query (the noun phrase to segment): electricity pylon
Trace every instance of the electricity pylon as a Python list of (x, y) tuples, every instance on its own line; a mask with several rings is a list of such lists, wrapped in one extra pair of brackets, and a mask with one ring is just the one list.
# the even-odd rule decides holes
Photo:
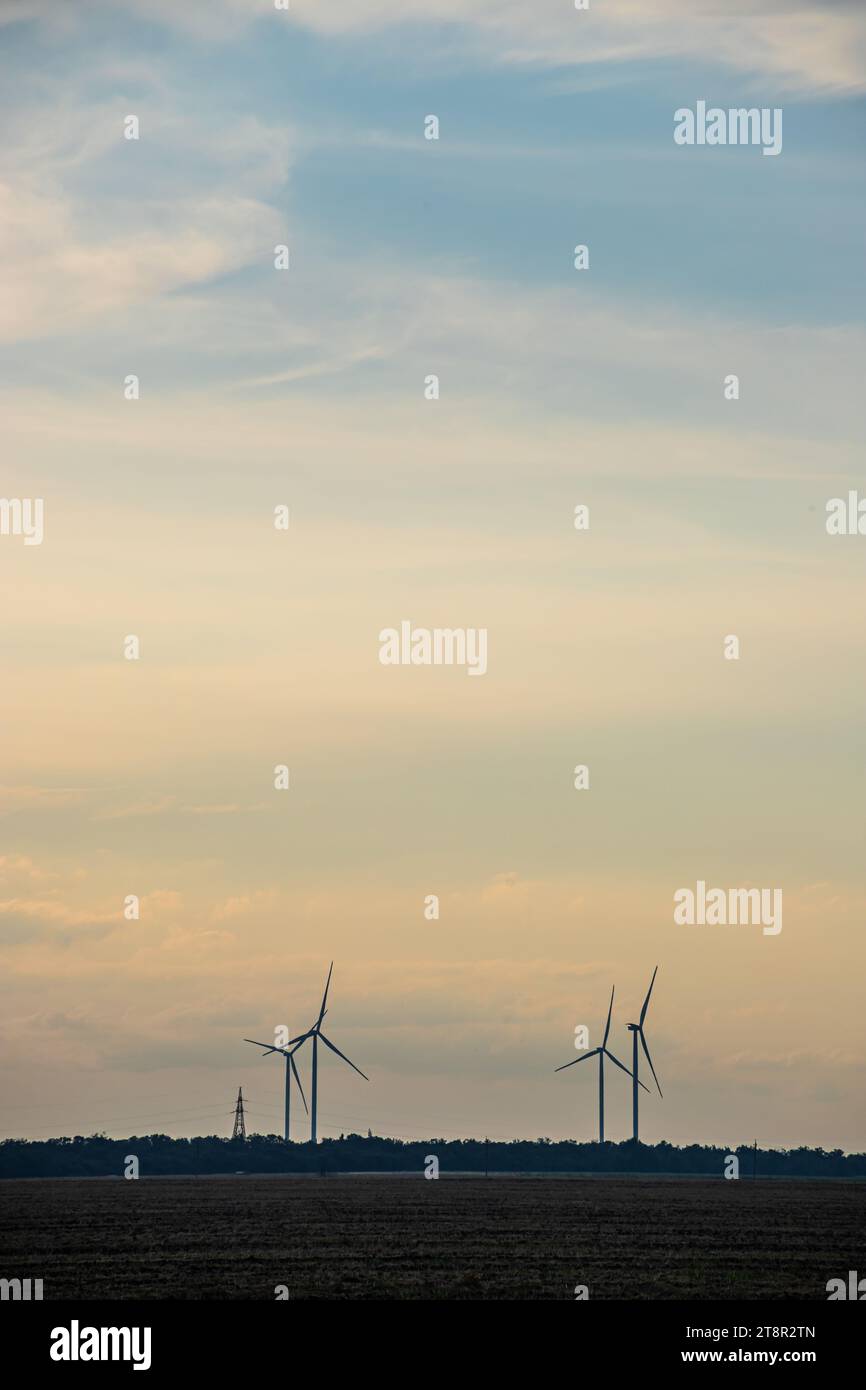
[(232, 1139), (246, 1139), (246, 1134), (245, 1127), (244, 1106), (242, 1092), (242, 1088), (239, 1088), (238, 1097), (236, 1105)]

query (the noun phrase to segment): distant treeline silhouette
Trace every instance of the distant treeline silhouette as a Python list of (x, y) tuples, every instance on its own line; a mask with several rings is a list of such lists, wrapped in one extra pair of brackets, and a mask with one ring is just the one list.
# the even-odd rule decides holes
[(253, 1135), (239, 1141), (216, 1136), (187, 1139), (158, 1134), (119, 1140), (96, 1134), (36, 1141), (10, 1139), (0, 1142), (0, 1178), (122, 1176), (128, 1155), (138, 1157), (141, 1176), (249, 1173), (423, 1172), (428, 1155), (436, 1155), (442, 1175), (459, 1172), (524, 1173), (644, 1173), (723, 1176), (729, 1154), (739, 1157), (739, 1178), (782, 1176), (793, 1177), (866, 1177), (866, 1155), (802, 1147), (786, 1151), (697, 1145), (614, 1143), (538, 1140), (495, 1141), (435, 1138), (415, 1142), (353, 1133), (323, 1140), (315, 1147), (309, 1143), (287, 1143), (277, 1135)]

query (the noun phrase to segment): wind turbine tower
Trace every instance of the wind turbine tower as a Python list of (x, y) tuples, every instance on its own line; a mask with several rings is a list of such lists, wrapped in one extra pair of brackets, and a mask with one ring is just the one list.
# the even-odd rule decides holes
[(638, 1078), (639, 1066), (639, 1053), (638, 1044), (639, 1040), (648, 1062), (660, 1096), (662, 1092), (654, 1069), (643, 1028), (658, 967), (656, 965), (648, 991), (641, 1010), (638, 1023), (631, 1023), (627, 1025), (633, 1036), (633, 1067), (632, 1071), (633, 1085), (633, 1139), (636, 1144), (639, 1139), (638, 1089), (639, 1082)]
[(604, 1143), (605, 1139), (604, 1120), (604, 1061), (606, 1057), (629, 1076), (633, 1075), (610, 1051), (607, 1046), (607, 1042), (610, 1030), (615, 986), (612, 990), (606, 1025), (602, 1045), (588, 1052), (568, 1063), (554, 1070), (558, 1072), (594, 1056), (598, 1056), (599, 1062), (599, 1142)]
[(273, 1052), (279, 1052), (287, 1058), (286, 1093), (286, 1138), (289, 1138), (289, 1065), (296, 1080), (306, 1107), (306, 1103), (294, 1059), (294, 1055), (307, 1040), (312, 1040), (311, 1077), (312, 1075), (310, 1116), (311, 1122), (311, 1143), (317, 1144), (318, 1059), (318, 1046), (319, 1040), (366, 1080), (370, 1079), (321, 1032), (321, 1025), (327, 1010), (327, 999), (334, 964), (331, 962), (319, 1015), (309, 1030), (287, 1041), (284, 1047), (259, 1043), (249, 1039), (244, 1040), (265, 1049), (264, 1055)]
[(333, 962), (331, 962), (319, 1014), (314, 1024), (304, 1033), (290, 1040), (286, 1047), (292, 1046), (296, 1051), (308, 1040), (312, 1040), (311, 1085), (311, 1143), (317, 1144), (318, 1059), (318, 1046), (319, 1040), (345, 1062), (365, 1080), (370, 1079), (321, 1032), (321, 1025), (327, 1010), (327, 999), (333, 968)]
[(279, 1053), (285, 1057), (285, 1103), (284, 1126), (284, 1138), (287, 1143), (290, 1139), (291, 1091), (291, 1081), (293, 1076), (299, 1089), (306, 1113), (307, 1105), (294, 1057), (295, 1048), (290, 1052), (281, 1047), (249, 1039), (243, 1039), (248, 1042), (264, 1049), (263, 1054)]

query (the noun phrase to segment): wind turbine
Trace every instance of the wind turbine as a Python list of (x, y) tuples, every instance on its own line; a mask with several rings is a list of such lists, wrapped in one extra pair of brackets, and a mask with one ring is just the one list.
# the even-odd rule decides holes
[(248, 1042), (264, 1049), (263, 1056), (272, 1053), (279, 1053), (286, 1058), (285, 1079), (285, 1106), (284, 1137), (287, 1143), (290, 1139), (291, 1078), (293, 1074), (301, 1095), (305, 1110), (308, 1113), (305, 1097), (294, 1057), (295, 1048), (290, 1052), (281, 1047), (264, 1043), (249, 1039), (243, 1039)]
[(605, 1056), (628, 1075), (633, 1075), (606, 1047), (610, 1029), (615, 986), (613, 986), (602, 1046), (593, 1050), (554, 1070), (557, 1072), (597, 1055), (599, 1059), (599, 1142), (603, 1143), (605, 1139), (604, 1128), (604, 1062)]
[(639, 1062), (638, 1039), (641, 1043), (661, 1098), (662, 1094), (646, 1041), (643, 1026), (658, 968), (656, 965), (651, 981), (650, 986), (642, 1007), (638, 1024), (632, 1023), (627, 1025), (633, 1036), (633, 1139), (636, 1144), (639, 1136), (638, 1113), (638, 1076)]
[(317, 1144), (317, 1092), (318, 1046), (319, 1040), (343, 1060), (365, 1080), (370, 1079), (346, 1057), (321, 1031), (321, 1023), (327, 1011), (326, 1004), (333, 968), (333, 962), (331, 962), (319, 1015), (312, 1027), (302, 1034), (290, 1040), (285, 1046), (297, 1051), (308, 1039), (312, 1039), (311, 1098), (311, 1143)]

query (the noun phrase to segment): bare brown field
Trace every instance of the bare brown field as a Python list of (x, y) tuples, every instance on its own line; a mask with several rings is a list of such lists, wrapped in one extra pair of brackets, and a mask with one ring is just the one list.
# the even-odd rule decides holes
[(1, 1277), (43, 1278), (45, 1300), (69, 1298), (274, 1299), (276, 1285), (286, 1285), (292, 1299), (572, 1300), (576, 1284), (586, 1284), (592, 1299), (826, 1299), (826, 1280), (866, 1266), (866, 1184), (810, 1180), (737, 1181), (642, 1178), (415, 1178), (379, 1176), (332, 1176), (325, 1178), (256, 1178), (6, 1181), (0, 1184)]

